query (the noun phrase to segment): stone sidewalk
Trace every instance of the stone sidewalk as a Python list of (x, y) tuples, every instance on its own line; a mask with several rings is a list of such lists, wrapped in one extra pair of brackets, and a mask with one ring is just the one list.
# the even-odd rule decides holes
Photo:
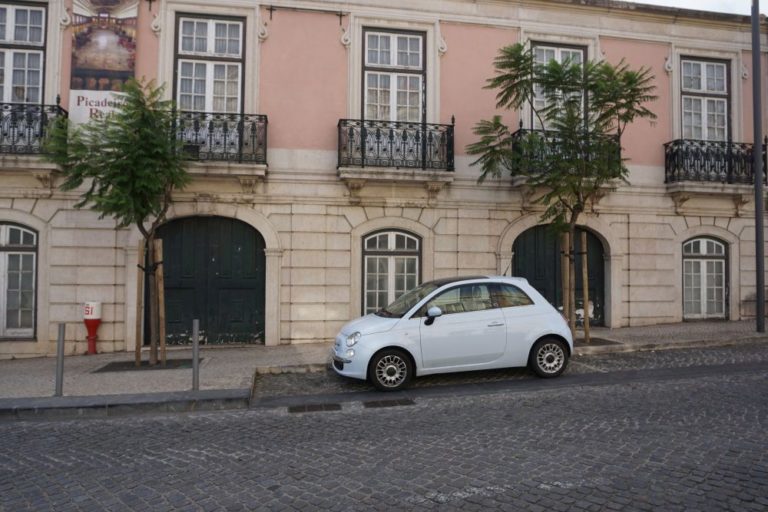
[[(231, 347), (201, 347), (199, 391), (192, 391), (191, 349), (169, 349), (167, 358), (176, 368), (136, 368), (133, 364), (133, 353), (117, 353), (66, 357), (64, 363), (63, 397), (54, 397), (56, 360), (52, 357), (10, 360), (0, 360), (0, 418), (38, 417), (43, 412), (79, 416), (89, 412), (99, 415), (115, 414), (119, 411), (164, 410), (169, 411), (247, 407), (254, 376), (258, 373), (275, 373), (321, 371), (328, 366), (330, 343), (300, 345)], [(577, 339), (575, 357), (586, 354), (679, 348), (732, 344), (748, 341), (768, 341), (768, 335), (756, 332), (755, 320), (734, 322), (694, 322), (618, 329), (592, 328), (593, 342), (588, 345)], [(113, 366), (123, 366), (115, 371)]]

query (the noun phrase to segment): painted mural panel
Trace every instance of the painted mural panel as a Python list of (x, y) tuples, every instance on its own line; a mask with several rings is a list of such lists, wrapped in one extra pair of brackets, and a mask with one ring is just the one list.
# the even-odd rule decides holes
[(124, 83), (134, 75), (136, 51), (136, 23), (138, 12), (138, 0), (75, 0), (73, 10), (72, 70), (70, 88), (70, 118), (75, 122), (84, 122), (90, 118), (107, 112), (113, 109), (119, 101), (112, 93), (121, 90)]

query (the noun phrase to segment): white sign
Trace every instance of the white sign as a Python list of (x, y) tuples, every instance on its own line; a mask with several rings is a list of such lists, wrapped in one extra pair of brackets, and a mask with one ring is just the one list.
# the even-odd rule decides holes
[(109, 91), (77, 90), (70, 91), (69, 112), (69, 118), (71, 122), (77, 124), (84, 123), (93, 118), (103, 116), (119, 107), (123, 100), (120, 93)]

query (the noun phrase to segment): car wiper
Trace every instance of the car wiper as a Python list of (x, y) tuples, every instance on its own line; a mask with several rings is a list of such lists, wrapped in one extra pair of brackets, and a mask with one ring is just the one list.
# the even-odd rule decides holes
[(382, 309), (376, 312), (376, 315), (387, 318), (391, 318), (395, 316), (395, 315), (384, 308), (382, 308)]

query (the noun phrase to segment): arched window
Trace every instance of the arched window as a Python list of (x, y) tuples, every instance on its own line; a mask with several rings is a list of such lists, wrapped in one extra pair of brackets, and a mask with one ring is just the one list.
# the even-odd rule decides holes
[(402, 294), (418, 285), (420, 281), (421, 240), (417, 236), (404, 232), (391, 230), (373, 233), (363, 238), (363, 313), (368, 314), (377, 311), (393, 301)]
[(700, 237), (688, 241), (683, 244), (683, 313), (685, 319), (718, 318), (724, 318), (726, 314), (727, 280), (726, 271), (727, 251), (724, 243), (712, 238)]
[(0, 223), (0, 290), (0, 338), (32, 337), (34, 335), (36, 298), (37, 232), (19, 225), (7, 223)]

